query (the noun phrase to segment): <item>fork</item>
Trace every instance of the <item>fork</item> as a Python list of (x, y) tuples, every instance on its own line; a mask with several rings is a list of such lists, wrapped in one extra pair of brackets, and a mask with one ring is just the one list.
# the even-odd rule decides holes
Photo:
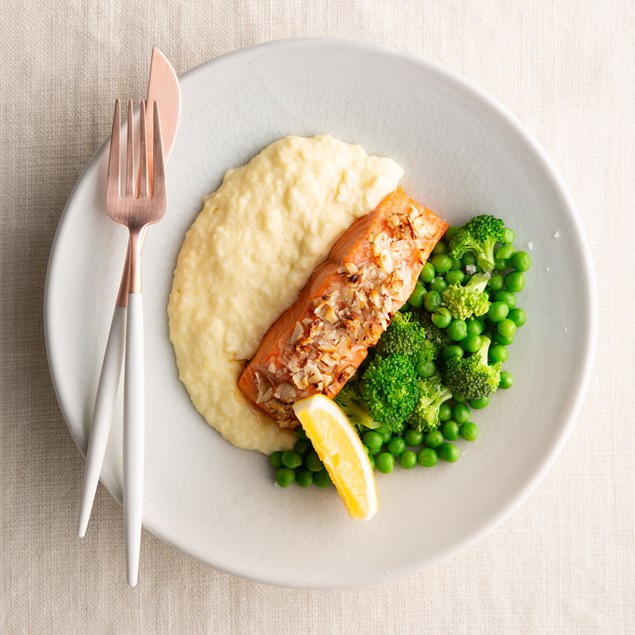
[(133, 119), (133, 102), (128, 100), (127, 138), (124, 194), (120, 190), (121, 155), (120, 130), (120, 101), (116, 100), (109, 155), (106, 204), (109, 215), (114, 221), (127, 227), (129, 231), (128, 259), (129, 263), (128, 308), (125, 351), (124, 406), (124, 497), (124, 522), (126, 546), (127, 580), (131, 588), (137, 585), (140, 554), (143, 496), (145, 404), (143, 315), (142, 298), (142, 250), (147, 226), (162, 220), (166, 207), (165, 168), (158, 103), (153, 102), (153, 139), (152, 164), (149, 170), (146, 136), (146, 103), (141, 101), (139, 132), (139, 183), (134, 183), (135, 170), (134, 165), (135, 145)]

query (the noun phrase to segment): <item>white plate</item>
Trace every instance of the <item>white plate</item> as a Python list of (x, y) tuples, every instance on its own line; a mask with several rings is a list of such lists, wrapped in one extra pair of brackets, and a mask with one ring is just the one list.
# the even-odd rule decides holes
[[(548, 158), (511, 115), (479, 89), (447, 69), (415, 56), (366, 42), (320, 39), (276, 42), (240, 51), (200, 66), (182, 77), (182, 119), (168, 169), (169, 207), (164, 221), (149, 230), (144, 256), (147, 409), (144, 528), (179, 549), (222, 570), (264, 582), (295, 587), (347, 587), (384, 582), (443, 559), (477, 540), (504, 520), (528, 495), (553, 463), (573, 425), (589, 376), (595, 338), (595, 291), (588, 246), (570, 195)], [(289, 134), (310, 135), (323, 132), (363, 146), (369, 153), (392, 156), (405, 168), (404, 189), (454, 224), (479, 211), (500, 214), (516, 232), (518, 246), (533, 244), (533, 264), (521, 302), (530, 317), (513, 344), (508, 366), (517, 380), (512, 390), (498, 394), (486, 411), (474, 413), (482, 434), (476, 443), (460, 445), (465, 454), (457, 464), (378, 475), (380, 509), (374, 520), (362, 524), (349, 520), (334, 490), (277, 489), (265, 456), (231, 447), (198, 416), (178, 378), (168, 334), (166, 308), (174, 264), (185, 232), (200, 210), (203, 195), (217, 188), (226, 169), (242, 164), (273, 140)], [(105, 208), (106, 144), (91, 161), (68, 201), (52, 250), (46, 286), (46, 338), (52, 376), (61, 408), (76, 444), (85, 453), (95, 392), (126, 242), (126, 231), (109, 220)], [(122, 500), (122, 420), (118, 406), (101, 480), (116, 500)]]

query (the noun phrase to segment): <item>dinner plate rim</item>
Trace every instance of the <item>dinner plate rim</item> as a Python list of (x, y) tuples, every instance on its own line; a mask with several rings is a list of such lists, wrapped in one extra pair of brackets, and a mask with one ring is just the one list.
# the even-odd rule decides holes
[[(512, 113), (496, 99), (476, 84), (445, 65), (418, 54), (401, 50), (385, 44), (359, 39), (320, 37), (282, 39), (257, 44), (233, 51), (204, 62), (181, 75), (178, 81), (189, 81), (206, 68), (228, 59), (251, 55), (258, 50), (270, 50), (288, 47), (336, 47), (398, 57), (405, 62), (418, 65), (450, 82), (470, 98), (479, 100), (509, 125), (530, 150), (545, 172), (568, 212), (583, 245), (589, 245), (581, 217), (569, 189), (553, 162), (538, 142)], [(545, 454), (542, 462), (509, 504), (490, 516), (478, 529), (470, 532), (461, 540), (422, 562), (418, 561), (397, 567), (391, 572), (396, 578), (413, 574), (453, 556), (480, 540), (507, 520), (526, 500), (545, 477), (554, 464), (572, 432), (581, 410), (592, 373), (597, 344), (597, 283), (589, 248), (584, 262), (585, 286), (588, 295), (586, 340), (587, 344), (583, 364), (584, 368), (574, 392), (572, 408), (562, 422), (556, 441)], [(51, 275), (56, 257), (58, 239), (69, 217), (68, 212), (87, 173), (93, 169), (108, 143), (107, 138), (86, 165), (70, 194), (60, 217), (50, 251), (44, 288), (44, 334), (48, 363), (55, 394), (68, 429), (81, 454), (85, 457), (85, 451), (78, 434), (71, 426), (52, 352), (55, 339), (49, 315), (49, 308), (52, 296)], [(204, 558), (145, 521), (144, 528), (162, 541), (195, 559), (217, 569), (249, 580), (285, 588), (312, 589), (332, 589), (357, 588), (379, 584), (383, 581), (377, 576), (368, 576), (358, 580), (352, 576), (343, 584), (323, 579), (290, 579), (282, 573), (272, 572), (268, 575), (257, 575), (241, 566), (233, 567)], [(104, 483), (113, 498), (121, 505), (122, 500)]]

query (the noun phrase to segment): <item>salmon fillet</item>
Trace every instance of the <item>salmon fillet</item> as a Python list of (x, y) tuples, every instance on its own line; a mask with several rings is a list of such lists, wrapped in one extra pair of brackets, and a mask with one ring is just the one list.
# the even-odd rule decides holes
[(392, 317), (407, 300), (432, 249), (449, 226), (433, 212), (420, 205), (399, 189), (386, 196), (374, 211), (358, 219), (342, 234), (332, 248), (326, 261), (315, 270), (297, 299), (268, 330), (252, 360), (248, 362), (238, 381), (238, 386), (247, 399), (274, 419), (280, 427), (295, 428), (299, 423), (292, 411), (293, 402), (319, 392), (333, 398), (355, 372), (391, 321)]

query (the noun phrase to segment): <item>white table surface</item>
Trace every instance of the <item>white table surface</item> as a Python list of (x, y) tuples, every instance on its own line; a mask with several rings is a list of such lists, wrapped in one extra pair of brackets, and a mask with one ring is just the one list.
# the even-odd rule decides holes
[[(633, 275), (635, 176), (635, 4), (630, 0), (482, 1), (423, 2), (415, 0), (375, 1), (226, 0), (81, 2), (4, 0), (0, 25), (0, 290), (0, 633), (515, 633), (635, 633), (635, 307)], [(512, 110), (548, 151), (570, 187), (589, 234), (599, 285), (600, 336), (595, 370), (581, 418), (558, 463), (523, 507), (495, 533), (451, 560), (390, 585), (357, 590), (318, 592), (277, 589), (225, 575), (194, 561), (144, 533), (140, 586), (133, 591), (126, 587), (121, 509), (100, 486), (88, 536), (82, 543), (74, 536), (83, 462), (68, 433), (52, 391), (43, 342), (42, 299), (48, 252), (64, 203), (86, 162), (109, 133), (112, 102), (117, 95), (144, 95), (148, 55), (154, 43), (166, 53), (180, 73), (218, 55), (253, 43), (298, 36), (333, 36), (377, 40), (440, 61), (482, 86)]]

